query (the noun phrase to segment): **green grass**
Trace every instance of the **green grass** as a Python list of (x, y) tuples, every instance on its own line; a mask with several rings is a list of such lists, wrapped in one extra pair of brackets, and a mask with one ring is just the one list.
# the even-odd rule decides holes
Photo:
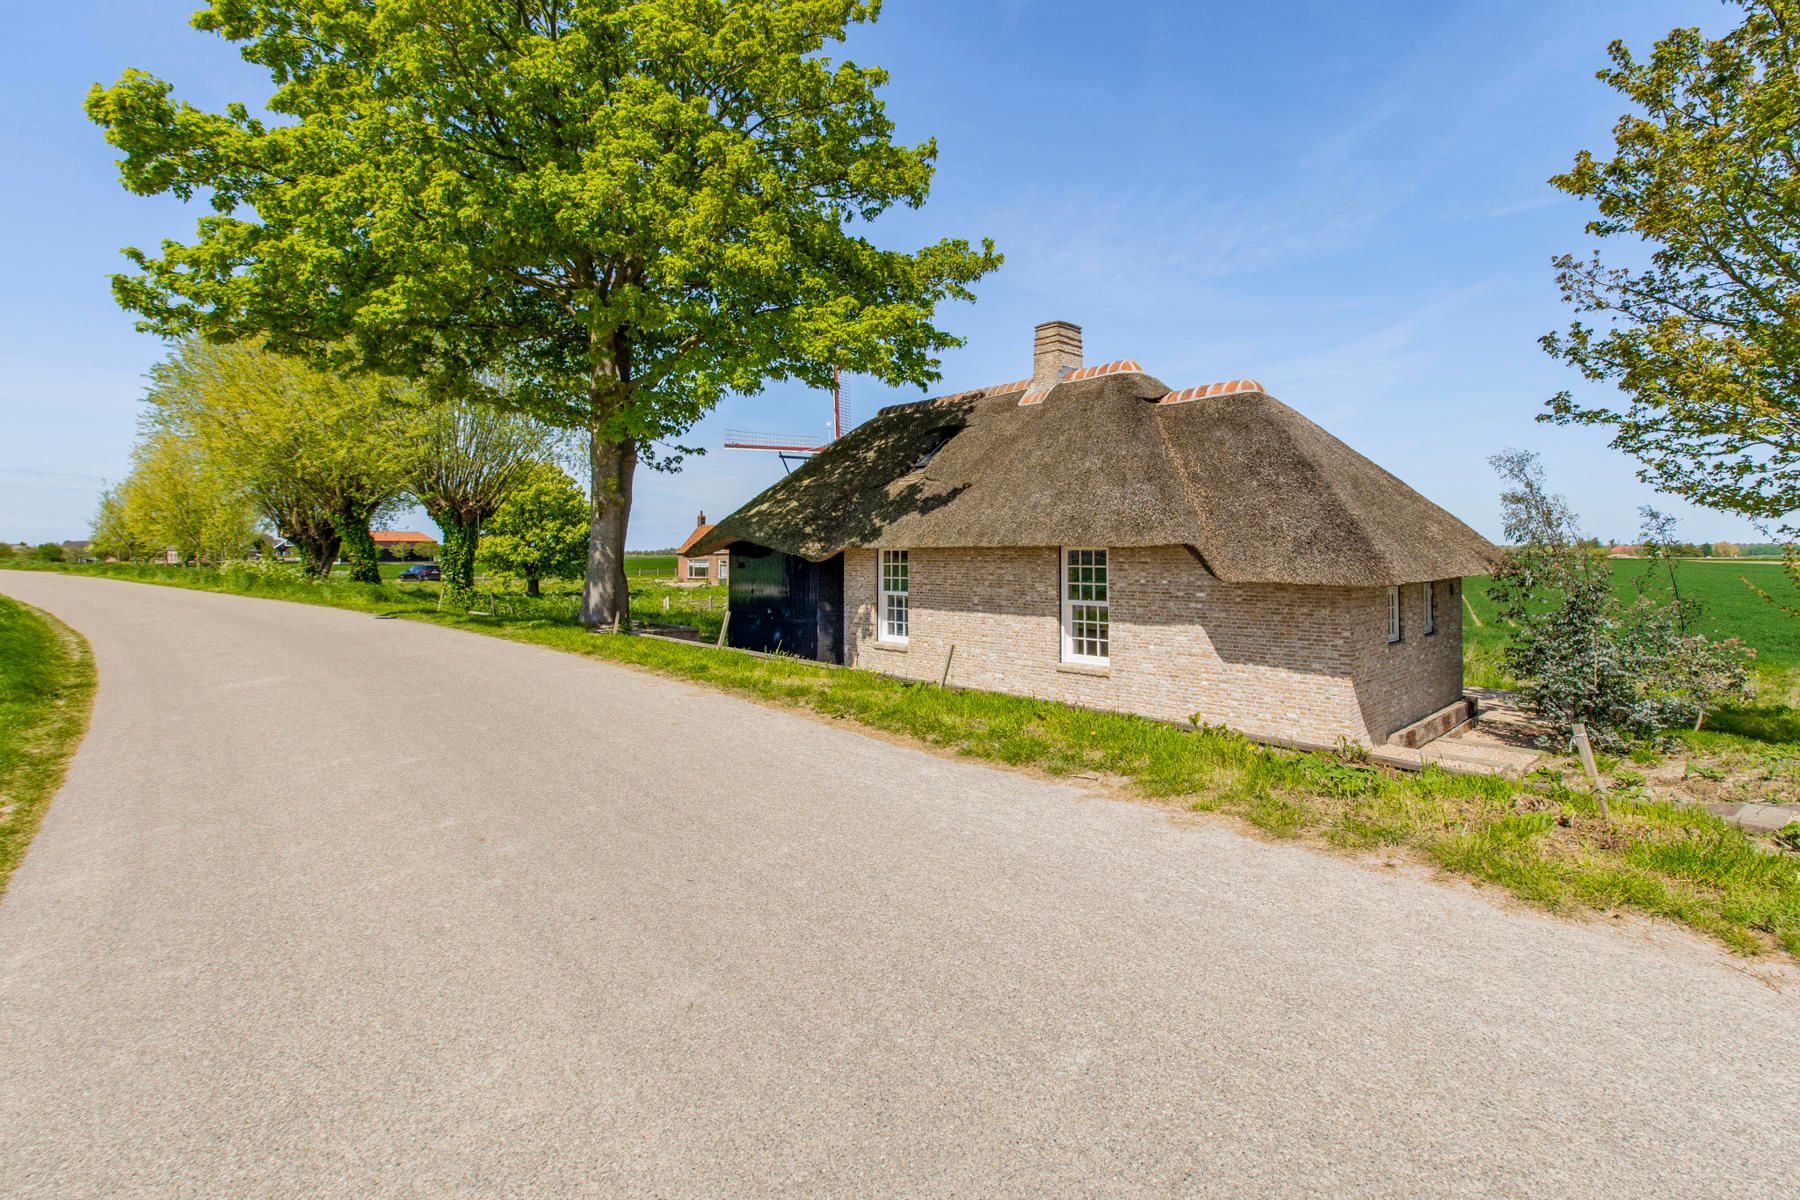
[[(1800, 596), (1787, 581), (1779, 563), (1717, 559), (1679, 561), (1675, 578), (1684, 598), (1698, 600), (1701, 612), (1696, 631), (1717, 639), (1737, 637), (1755, 651), (1755, 684), (1759, 700), (1786, 706), (1800, 701), (1800, 618), (1783, 611), (1751, 590), (1746, 579), (1783, 602), (1800, 608)], [(1515, 687), (1499, 658), (1507, 633), (1489, 594), (1491, 580), (1485, 576), (1465, 580), (1463, 608), (1466, 682), (1472, 686)], [(1642, 594), (1665, 599), (1671, 594), (1665, 565), (1648, 560), (1611, 560), (1614, 593), (1627, 602)]]
[[(674, 577), (677, 557), (670, 555), (627, 554), (625, 561), (628, 577)], [(404, 570), (411, 566), (420, 564), (413, 562), (380, 562), (379, 567), (383, 581), (392, 581)], [(340, 579), (346, 578), (349, 570), (348, 564), (340, 563), (333, 567), (333, 577)]]
[(54, 618), (0, 595), (0, 894), (37, 830), (87, 724), (95, 683), (93, 662), (86, 642)]
[[(648, 638), (594, 634), (570, 620), (572, 595), (564, 594), (505, 608), (499, 617), (435, 612), (436, 589), (324, 583), (228, 587), (218, 572), (170, 568), (85, 568), (71, 570), (219, 591), (231, 590), (397, 616), (554, 648), (690, 680), (764, 702), (802, 709), (952, 753), (1063, 776), (1085, 776), (1148, 800), (1236, 816), (1273, 838), (1303, 838), (1356, 852), (1404, 851), (1453, 873), (1492, 883), (1552, 910), (1625, 909), (1682, 922), (1745, 954), (1779, 951), (1800, 959), (1800, 876), (1794, 855), (1773, 853), (1757, 839), (1701, 810), (1615, 794), (1611, 822), (1602, 821), (1591, 796), (1556, 783), (1511, 781), (1428, 770), (1412, 776), (1344, 759), (1268, 748), (1219, 728), (1183, 729), (1147, 719), (980, 691), (948, 690), (868, 672)], [(661, 594), (699, 614), (709, 589), (678, 589), (646, 581), (633, 589), (638, 616), (659, 620)]]
[(678, 560), (675, 555), (663, 555), (628, 553), (625, 558), (625, 567), (627, 576), (655, 576), (674, 577)]
[[(1758, 596), (1743, 581), (1747, 579), (1775, 597), (1800, 607), (1800, 601), (1778, 564), (1721, 560), (1684, 560), (1677, 565), (1676, 579), (1684, 597), (1699, 601), (1702, 613), (1696, 631), (1715, 638), (1737, 637), (1756, 650), (1759, 664), (1800, 668), (1800, 620)], [(1643, 594), (1666, 599), (1671, 593), (1664, 565), (1642, 560), (1612, 560), (1614, 593), (1627, 600)], [(1465, 639), (1472, 633), (1479, 641), (1496, 642), (1503, 639), (1504, 630), (1489, 594), (1490, 578), (1477, 577), (1466, 580)]]

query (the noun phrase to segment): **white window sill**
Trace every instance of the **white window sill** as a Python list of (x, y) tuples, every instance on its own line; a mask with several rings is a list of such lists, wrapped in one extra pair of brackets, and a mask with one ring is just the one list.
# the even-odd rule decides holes
[(1097, 677), (1111, 677), (1110, 663), (1098, 662), (1080, 662), (1064, 661), (1057, 664), (1056, 670), (1061, 673), (1083, 675)]

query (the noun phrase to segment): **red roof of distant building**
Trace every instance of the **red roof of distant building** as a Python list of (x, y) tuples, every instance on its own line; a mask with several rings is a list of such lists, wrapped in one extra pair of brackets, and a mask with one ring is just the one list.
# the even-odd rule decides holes
[(697, 526), (693, 532), (681, 545), (677, 551), (677, 555), (685, 555), (688, 549), (702, 537), (713, 529), (715, 523), (704, 523)]
[(435, 543), (437, 540), (419, 531), (391, 531), (383, 530), (370, 532), (373, 539), (378, 545)]

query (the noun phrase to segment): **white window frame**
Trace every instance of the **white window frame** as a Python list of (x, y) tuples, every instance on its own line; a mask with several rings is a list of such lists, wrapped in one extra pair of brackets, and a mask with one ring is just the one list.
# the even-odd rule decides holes
[(688, 580), (705, 579), (711, 581), (711, 560), (707, 558), (694, 558), (687, 561), (687, 576)]
[(905, 645), (910, 641), (910, 566), (909, 553), (906, 549), (884, 550), (878, 552), (878, 585), (877, 640), (886, 644)]
[(1422, 585), (1424, 609), (1423, 630), (1426, 637), (1438, 633), (1436, 615), (1436, 598), (1435, 583), (1428, 581)]
[[(1059, 581), (1062, 662), (1074, 664), (1104, 666), (1110, 665), (1110, 554), (1105, 547), (1064, 547), (1060, 554)], [(1099, 634), (1077, 637), (1077, 608), (1100, 611)], [(1087, 571), (1091, 574), (1085, 579), (1072, 578), (1073, 571)], [(1102, 651), (1096, 655), (1090, 648), (1096, 641)]]
[(1386, 640), (1388, 644), (1398, 644), (1403, 640), (1401, 587), (1391, 585), (1387, 590), (1387, 621)]

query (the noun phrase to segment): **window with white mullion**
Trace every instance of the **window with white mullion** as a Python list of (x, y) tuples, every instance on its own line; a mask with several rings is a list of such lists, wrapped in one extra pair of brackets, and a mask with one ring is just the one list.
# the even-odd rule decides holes
[(1106, 664), (1110, 658), (1110, 597), (1108, 551), (1102, 548), (1067, 548), (1062, 553), (1062, 650), (1064, 662)]
[(909, 638), (909, 569), (908, 550), (881, 550), (880, 557), (878, 640), (904, 644)]
[(1387, 590), (1387, 624), (1386, 639), (1389, 644), (1399, 643), (1402, 639), (1401, 608), (1401, 589), (1397, 586), (1389, 586)]
[(1427, 635), (1433, 635), (1437, 633), (1436, 595), (1436, 587), (1434, 582), (1427, 582), (1422, 585), (1424, 609), (1423, 632)]

